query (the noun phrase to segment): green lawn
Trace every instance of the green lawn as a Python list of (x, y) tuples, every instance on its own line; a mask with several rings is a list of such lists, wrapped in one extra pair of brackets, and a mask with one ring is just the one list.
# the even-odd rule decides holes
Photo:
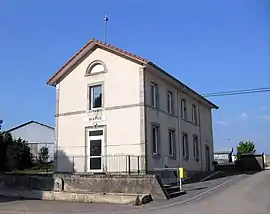
[(29, 169), (21, 170), (15, 170), (11, 172), (8, 172), (8, 174), (52, 174), (53, 172), (53, 165), (47, 165), (49, 166), (35, 167)]

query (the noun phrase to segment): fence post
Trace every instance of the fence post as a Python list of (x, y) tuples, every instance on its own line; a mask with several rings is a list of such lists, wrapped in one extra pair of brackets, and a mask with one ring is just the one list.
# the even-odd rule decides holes
[(140, 173), (140, 156), (137, 156), (137, 162), (138, 172), (138, 176)]
[(130, 176), (131, 172), (131, 158), (129, 154), (128, 156), (128, 173)]

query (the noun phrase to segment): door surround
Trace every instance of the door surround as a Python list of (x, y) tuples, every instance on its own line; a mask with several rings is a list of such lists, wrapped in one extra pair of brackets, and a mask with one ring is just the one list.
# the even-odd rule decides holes
[[(103, 158), (106, 154), (106, 126), (92, 126), (88, 127), (85, 127), (85, 172), (93, 172), (93, 173), (98, 172), (102, 172), (104, 171), (104, 167), (105, 161), (104, 163)], [(91, 158), (90, 151), (90, 142), (91, 138), (93, 140), (101, 140), (101, 169), (90, 169), (90, 156)], [(103, 132), (102, 135), (92, 136), (90, 136), (90, 132), (92, 132), (93, 131), (101, 131)]]

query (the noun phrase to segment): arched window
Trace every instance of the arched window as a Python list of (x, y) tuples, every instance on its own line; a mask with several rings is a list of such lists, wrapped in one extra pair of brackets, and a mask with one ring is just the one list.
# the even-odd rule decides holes
[(90, 64), (87, 68), (86, 72), (86, 76), (98, 74), (103, 73), (107, 71), (105, 63), (101, 62), (103, 61), (95, 60), (97, 61), (94, 61), (91, 63)]

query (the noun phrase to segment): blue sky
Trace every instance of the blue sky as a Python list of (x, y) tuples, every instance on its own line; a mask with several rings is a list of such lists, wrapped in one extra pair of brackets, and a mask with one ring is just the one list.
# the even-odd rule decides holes
[[(47, 79), (73, 54), (92, 37), (103, 40), (103, 16), (106, 11), (109, 17), (107, 42), (115, 45), (151, 60), (188, 85), (199, 92), (203, 93), (270, 86), (270, 2), (266, 0), (208, 0), (204, 1), (198, 0), (181, 1), (183, 0), (160, 1), (148, 0), (126, 1), (122, 0), (114, 1), (92, 1), (82, 0), (78, 1), (52, 0), (43, 1), (29, 0), (21, 1), (15, 0), (1, 1), (0, 10), (0, 22), (1, 32), (0, 36), (1, 82), (0, 88), (1, 94), (0, 116), (4, 121), (3, 128), (6, 129), (29, 120), (34, 120), (53, 125), (54, 121), (55, 97), (55, 89), (46, 85)], [(270, 93), (220, 97), (214, 97), (210, 99), (221, 107), (213, 113), (215, 149), (226, 149), (236, 145), (239, 140), (251, 139), (256, 142), (257, 150), (270, 153)]]

